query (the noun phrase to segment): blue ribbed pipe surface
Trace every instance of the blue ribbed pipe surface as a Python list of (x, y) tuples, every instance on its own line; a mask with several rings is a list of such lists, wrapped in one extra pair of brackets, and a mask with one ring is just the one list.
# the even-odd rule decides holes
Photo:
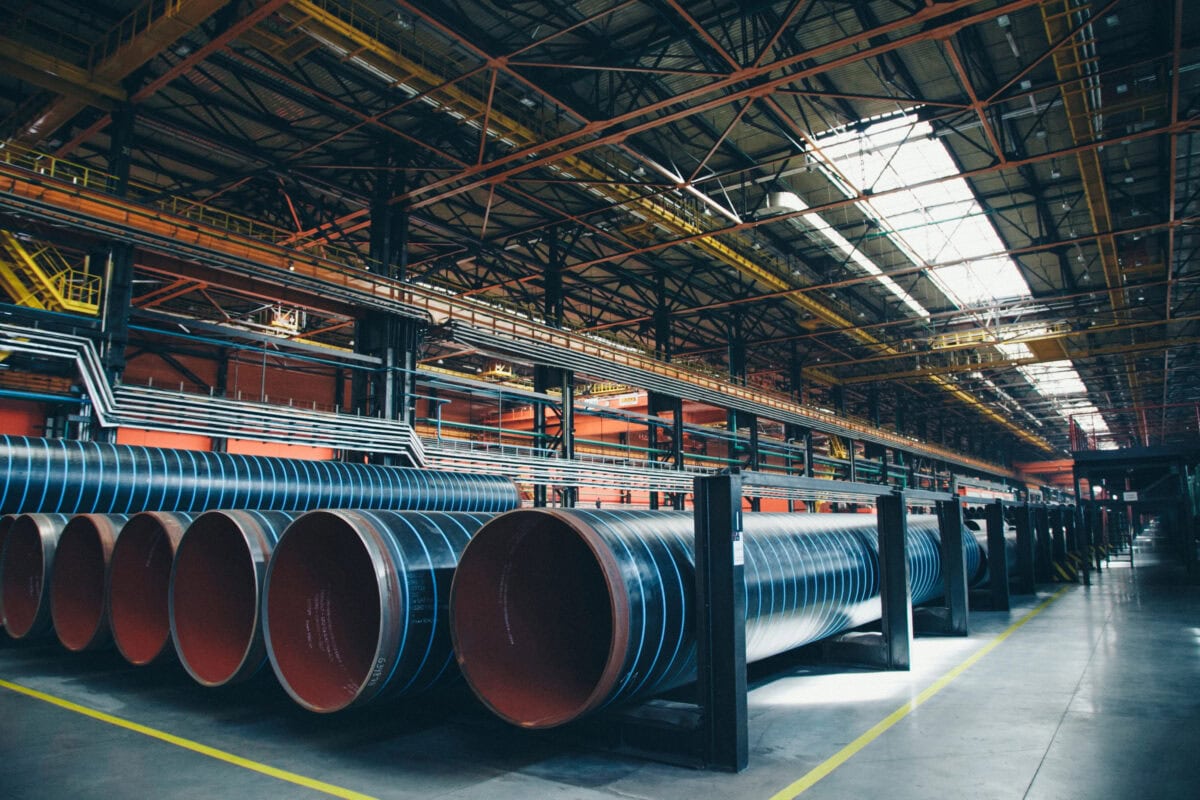
[[(693, 515), (683, 512), (558, 510), (538, 509), (509, 512), (485, 526), (466, 549), (456, 575), (452, 595), (452, 632), (461, 669), (480, 698), (503, 718), (526, 727), (553, 727), (610, 704), (677, 686), (695, 678), (696, 655), (692, 616), (694, 587)], [(880, 617), (878, 542), (874, 516), (854, 514), (745, 514), (746, 656), (752, 662), (869, 622)], [(915, 516), (908, 519), (907, 557), (914, 604), (941, 595), (939, 530), (935, 516)], [(962, 531), (971, 581), (982, 575), (984, 555), (972, 534)]]
[(4, 474), (0, 492), (0, 514), (33, 512), (80, 513), (133, 513), (144, 510), (201, 511), (212, 509), (307, 510), (319, 508), (371, 508), (498, 512), (518, 507), (520, 502), (515, 484), (503, 477), (325, 461), (274, 458), (54, 439), (0, 436), (0, 469)]
[(278, 542), (266, 573), (262, 614), (269, 656), (277, 678), (295, 701), (311, 711), (330, 712), (427, 689), (446, 677), (456, 675), (447, 621), (451, 575), (468, 541), (493, 515), (470, 513), (345, 511), (313, 511), (292, 522)]

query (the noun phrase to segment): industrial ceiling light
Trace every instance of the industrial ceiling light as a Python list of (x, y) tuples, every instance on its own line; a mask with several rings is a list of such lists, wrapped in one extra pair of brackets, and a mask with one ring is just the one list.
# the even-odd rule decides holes
[(807, 206), (794, 191), (777, 191), (767, 193), (764, 203), (756, 213), (761, 216), (805, 210)]

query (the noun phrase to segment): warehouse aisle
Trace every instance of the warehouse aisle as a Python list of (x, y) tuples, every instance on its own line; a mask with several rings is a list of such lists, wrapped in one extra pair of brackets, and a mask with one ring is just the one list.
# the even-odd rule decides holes
[[(739, 776), (704, 773), (593, 751), (563, 732), (532, 733), (511, 729), (485, 715), (463, 691), (453, 690), (385, 709), (325, 718), (300, 711), (269, 681), (215, 693), (192, 684), (177, 665), (136, 671), (111, 654), (69, 657), (50, 644), (0, 646), (0, 733), (0, 799), (61, 797), (284, 798), (333, 795), (390, 798), (668, 798), (793, 796), (786, 789), (835, 756), (840, 764), (803, 794), (806, 798), (886, 797), (891, 800), (961, 796), (976, 798), (1165, 798), (1194, 796), (1200, 768), (1200, 589), (1183, 585), (1181, 569), (1140, 552), (1137, 569), (1116, 561), (1090, 587), (1071, 587), (967, 669), (869, 743), (858, 738), (968, 659), (1057, 591), (1053, 586), (1019, 604), (1011, 614), (974, 613), (970, 639), (918, 639), (912, 673), (886, 674), (793, 664), (751, 692), (751, 766)], [(56, 698), (96, 712), (90, 717), (48, 701)], [(122, 720), (148, 727), (137, 731), (113, 724)], [(43, 693), (32, 698), (14, 687)]]

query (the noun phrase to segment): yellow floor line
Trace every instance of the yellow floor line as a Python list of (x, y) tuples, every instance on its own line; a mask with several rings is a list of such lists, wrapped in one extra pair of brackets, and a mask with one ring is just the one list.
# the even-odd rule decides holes
[(155, 739), (220, 761), (322, 793), (347, 800), (375, 800), (370, 796), (260, 763), (181, 737), (101, 712), (58, 697), (0, 679), (0, 687), (87, 717)]
[(1015, 622), (993, 639), (959, 664), (944, 674), (913, 699), (898, 708), (878, 723), (801, 778), (772, 796), (770, 800), (790, 800), (800, 795), (826, 777), (877, 738), (944, 688), (964, 672), (997, 647), (1020, 628), (1058, 599), (1071, 587), (1067, 586), (1059, 590)]

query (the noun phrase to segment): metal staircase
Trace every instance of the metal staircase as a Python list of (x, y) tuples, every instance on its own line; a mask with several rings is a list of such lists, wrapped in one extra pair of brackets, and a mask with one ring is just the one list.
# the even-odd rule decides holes
[(0, 230), (0, 286), (16, 304), (41, 310), (82, 314), (93, 316), (99, 313), (101, 279), (72, 267), (57, 250), (48, 245), (39, 245), (31, 251), (12, 232)]

